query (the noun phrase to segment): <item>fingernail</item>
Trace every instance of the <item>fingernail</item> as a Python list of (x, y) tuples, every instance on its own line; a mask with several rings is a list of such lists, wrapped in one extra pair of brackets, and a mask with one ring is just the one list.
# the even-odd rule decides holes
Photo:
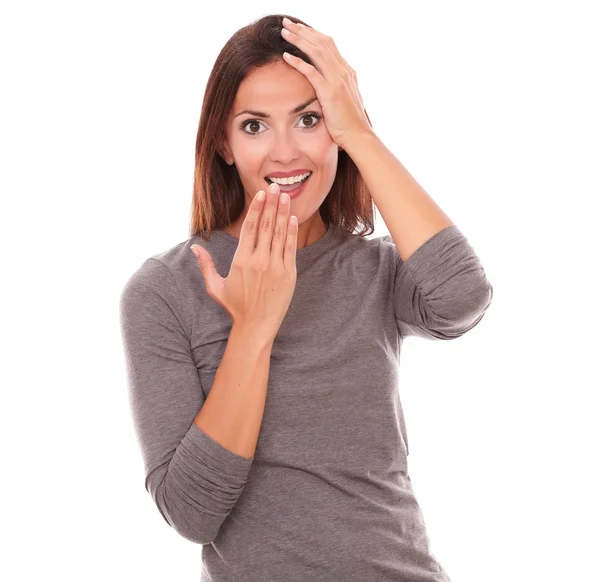
[(198, 252), (196, 248), (196, 245), (193, 245), (190, 247), (192, 251), (196, 257), (197, 259), (198, 257)]

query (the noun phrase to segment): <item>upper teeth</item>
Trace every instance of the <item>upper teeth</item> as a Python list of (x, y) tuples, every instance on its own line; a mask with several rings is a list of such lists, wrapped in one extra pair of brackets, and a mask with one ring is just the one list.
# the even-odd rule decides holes
[(269, 177), (268, 179), (279, 184), (291, 184), (300, 181), (309, 176), (311, 172), (309, 172), (304, 174), (293, 177), (283, 178), (279, 178)]

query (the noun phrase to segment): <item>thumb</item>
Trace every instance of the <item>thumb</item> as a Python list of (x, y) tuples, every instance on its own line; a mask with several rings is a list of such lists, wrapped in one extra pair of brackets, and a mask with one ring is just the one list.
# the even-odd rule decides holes
[(212, 258), (206, 249), (194, 243), (190, 248), (197, 258), (207, 287), (211, 285), (217, 273)]
[(197, 244), (193, 244), (190, 248), (197, 258), (201, 269), (205, 284), (207, 294), (224, 308), (227, 310), (222, 300), (222, 290), (225, 279), (219, 275), (216, 269), (212, 258), (207, 250), (203, 247)]

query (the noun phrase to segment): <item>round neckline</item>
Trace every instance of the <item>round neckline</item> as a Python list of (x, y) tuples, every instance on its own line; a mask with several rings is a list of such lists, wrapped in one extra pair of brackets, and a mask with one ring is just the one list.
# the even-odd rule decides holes
[[(321, 237), (308, 246), (301, 248), (297, 248), (296, 262), (297, 262), (312, 258), (323, 250), (328, 247), (333, 238), (336, 231), (336, 225), (333, 223), (329, 223), (325, 232)], [(212, 230), (211, 237), (216, 235), (219, 239), (224, 241), (231, 247), (235, 249), (239, 244), (239, 239), (226, 232), (223, 230)]]

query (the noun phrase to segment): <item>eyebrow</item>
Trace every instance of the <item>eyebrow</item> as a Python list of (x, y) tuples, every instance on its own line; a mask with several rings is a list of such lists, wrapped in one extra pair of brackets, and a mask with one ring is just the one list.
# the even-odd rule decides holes
[[(310, 98), (307, 102), (303, 103), (296, 107), (291, 111), (289, 113), (290, 116), (301, 111), (305, 108), (312, 103), (317, 100), (317, 96), (313, 98)], [(263, 112), (250, 110), (243, 110), (234, 116), (234, 118), (245, 113), (247, 113), (257, 117), (270, 118), (271, 116)]]

